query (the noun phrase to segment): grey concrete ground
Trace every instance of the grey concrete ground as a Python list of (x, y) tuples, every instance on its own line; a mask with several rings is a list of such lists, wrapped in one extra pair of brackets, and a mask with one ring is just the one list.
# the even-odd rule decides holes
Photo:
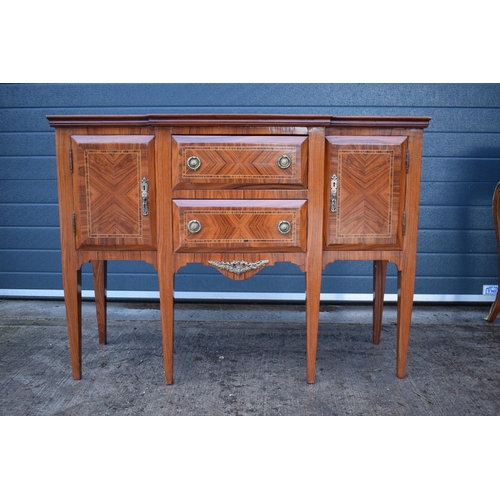
[(305, 316), (303, 304), (200, 304), (178, 303), (175, 308), (174, 386), (167, 386), (164, 381), (159, 307), (157, 303), (111, 302), (108, 311), (108, 345), (98, 344), (93, 302), (85, 302), (83, 309), (83, 375), (80, 381), (72, 380), (68, 349), (64, 303), (60, 301), (5, 300), (0, 302), (0, 415), (369, 415), (500, 415), (500, 317), (493, 325), (484, 321), (489, 305), (447, 306), (415, 305), (406, 378), (395, 377), (396, 313), (394, 305), (386, 305), (381, 344), (371, 344), (371, 306), (357, 304), (321, 305), (316, 382), (310, 385), (305, 381)]

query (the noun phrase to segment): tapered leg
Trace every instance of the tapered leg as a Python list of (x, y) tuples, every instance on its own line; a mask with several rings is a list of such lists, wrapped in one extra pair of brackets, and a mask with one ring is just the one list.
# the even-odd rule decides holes
[(307, 384), (313, 384), (316, 374), (316, 354), (318, 347), (318, 332), (319, 318), (320, 296), (320, 288), (313, 278), (311, 273), (306, 273), (306, 345), (307, 367)]
[(406, 371), (407, 354), (409, 342), (413, 303), (413, 299), (415, 280), (415, 269), (410, 265), (402, 271), (398, 271), (398, 295), (397, 318), (397, 346), (396, 373), (398, 378), (404, 378)]
[(307, 383), (314, 383), (315, 379), (316, 360), (317, 352), (317, 344), (319, 320), (320, 304), (321, 272), (321, 267), (318, 276), (318, 272), (306, 272), (306, 346), (307, 368)]
[(162, 330), (162, 338), (164, 362), (165, 380), (168, 385), (173, 384), (173, 358), (174, 336), (174, 299), (173, 292), (174, 290), (173, 275), (170, 269), (161, 270), (161, 266), (158, 275), (159, 279), (160, 299), (160, 306)]
[(386, 284), (387, 266), (387, 261), (379, 260), (381, 261), (374, 261), (374, 279), (373, 318), (373, 334), (372, 338), (374, 344), (379, 344), (380, 342), (384, 301), (385, 288)]
[(99, 344), (106, 344), (107, 340), (107, 261), (103, 260), (92, 260), (92, 267), (94, 283), (95, 299), (96, 312), (99, 340)]
[(63, 268), (63, 279), (64, 293), (68, 330), (68, 336), (73, 379), (77, 380), (81, 379), (81, 370), (82, 348), (81, 344), (82, 336), (82, 318), (81, 313), (82, 309), (81, 296), (81, 268), (77, 268), (73, 265), (68, 265)]

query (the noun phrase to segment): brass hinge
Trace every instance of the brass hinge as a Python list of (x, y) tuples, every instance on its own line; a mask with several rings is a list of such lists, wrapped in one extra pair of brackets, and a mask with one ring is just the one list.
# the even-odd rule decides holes
[(76, 215), (74, 211), (72, 214), (72, 226), (73, 234), (76, 235)]
[(410, 162), (410, 153), (409, 148), (406, 152), (406, 170), (407, 174), (409, 172)]
[(73, 171), (73, 159), (72, 148), (70, 148), (69, 153), (69, 162), (70, 172), (72, 175)]
[(406, 231), (406, 212), (403, 212), (403, 218), (402, 223), (403, 235), (405, 235)]

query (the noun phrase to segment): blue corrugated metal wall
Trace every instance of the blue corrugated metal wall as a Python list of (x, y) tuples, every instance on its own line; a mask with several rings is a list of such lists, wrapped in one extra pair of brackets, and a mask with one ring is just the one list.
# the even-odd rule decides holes
[[(424, 133), (424, 143), (416, 293), (423, 295), (482, 295), (482, 284), (497, 284), (497, 252), (491, 208), (492, 193), (500, 177), (500, 85), (493, 84), (134, 84), (0, 84), (0, 289), (7, 295), (13, 290), (62, 290), (54, 135), (45, 117), (49, 114), (221, 113), (316, 113), (338, 115), (424, 115), (433, 117), (430, 126)], [(176, 290), (187, 292), (217, 291), (230, 292), (302, 293), (304, 289), (303, 275), (294, 265), (283, 264), (262, 271), (252, 279), (235, 283), (211, 269), (195, 264), (184, 267), (176, 278)], [(371, 293), (371, 263), (338, 262), (328, 266), (324, 273), (323, 292), (327, 294)], [(109, 290), (157, 291), (157, 277), (153, 269), (145, 263), (113, 262), (110, 266)], [(91, 289), (90, 268), (84, 267), (84, 288)], [(393, 269), (388, 282), (388, 293), (396, 292)]]

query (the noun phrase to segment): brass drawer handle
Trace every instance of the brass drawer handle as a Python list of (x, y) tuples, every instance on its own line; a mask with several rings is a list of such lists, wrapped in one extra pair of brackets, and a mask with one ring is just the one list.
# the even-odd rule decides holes
[(291, 230), (291, 223), (285, 220), (283, 220), (279, 222), (277, 226), (278, 231), (282, 234), (288, 234)]
[(290, 167), (292, 163), (292, 162), (291, 158), (287, 155), (283, 154), (278, 158), (277, 163), (278, 167), (282, 169), (286, 169)]
[(192, 156), (188, 158), (186, 163), (188, 168), (194, 171), (198, 170), (201, 166), (202, 163), (200, 158), (196, 156)]
[(188, 231), (192, 234), (194, 234), (198, 233), (202, 229), (202, 225), (201, 224), (198, 220), (192, 220), (188, 222), (187, 227)]

